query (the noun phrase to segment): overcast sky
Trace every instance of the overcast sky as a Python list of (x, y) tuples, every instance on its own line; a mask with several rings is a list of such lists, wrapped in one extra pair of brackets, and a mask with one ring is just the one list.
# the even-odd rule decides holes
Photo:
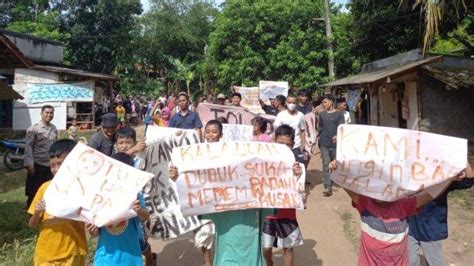
[[(149, 10), (150, 6), (149, 0), (140, 0), (142, 4), (145, 13), (146, 12)], [(345, 4), (349, 1), (347, 0), (329, 0), (332, 2), (341, 4)], [(224, 0), (217, 0), (215, 1), (217, 4), (221, 4), (219, 3), (224, 2)]]

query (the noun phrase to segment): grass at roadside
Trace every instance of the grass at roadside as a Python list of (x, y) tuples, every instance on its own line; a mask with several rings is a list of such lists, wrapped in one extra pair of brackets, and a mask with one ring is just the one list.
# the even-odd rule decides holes
[(470, 188), (470, 189), (459, 190), (453, 191), (448, 194), (448, 197), (452, 199), (455, 199), (467, 208), (470, 209), (474, 209), (474, 188)]
[(353, 213), (346, 209), (342, 209), (344, 210), (338, 211), (338, 214), (340, 218), (343, 222), (343, 227), (344, 233), (346, 237), (353, 246), (354, 250), (358, 250), (359, 242), (359, 236), (358, 232), (359, 228), (358, 226), (358, 222), (354, 216)]

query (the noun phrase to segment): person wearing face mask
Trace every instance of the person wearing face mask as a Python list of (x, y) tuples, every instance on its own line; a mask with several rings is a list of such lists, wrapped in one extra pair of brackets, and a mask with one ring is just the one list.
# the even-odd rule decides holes
[(303, 151), (304, 153), (305, 133), (304, 115), (296, 110), (297, 98), (293, 95), (289, 95), (286, 99), (286, 105), (287, 109), (282, 111), (278, 113), (274, 122), (274, 128), (278, 127), (285, 124), (291, 126), (295, 131), (295, 135), (294, 148), (300, 148), (302, 153)]

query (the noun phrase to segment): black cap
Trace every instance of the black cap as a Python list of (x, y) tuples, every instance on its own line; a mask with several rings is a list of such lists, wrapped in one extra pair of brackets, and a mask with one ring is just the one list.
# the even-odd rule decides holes
[(113, 128), (117, 127), (118, 123), (118, 120), (116, 115), (112, 113), (109, 113), (102, 115), (102, 127), (107, 128)]

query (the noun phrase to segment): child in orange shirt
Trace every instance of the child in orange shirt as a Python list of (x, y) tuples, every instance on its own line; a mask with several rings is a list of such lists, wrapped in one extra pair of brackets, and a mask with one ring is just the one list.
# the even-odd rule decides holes
[[(31, 216), (29, 222), (30, 228), (37, 228), (39, 225), (39, 234), (35, 248), (34, 259), (34, 265), (86, 265), (86, 244), (85, 227), (83, 222), (54, 217), (45, 212), (46, 206), (43, 196), (51, 181), (48, 181), (41, 186), (37, 192), (28, 211)], [(49, 158), (51, 171), (54, 176), (69, 153), (74, 147), (76, 143), (72, 140), (66, 139), (55, 141), (49, 150)]]

